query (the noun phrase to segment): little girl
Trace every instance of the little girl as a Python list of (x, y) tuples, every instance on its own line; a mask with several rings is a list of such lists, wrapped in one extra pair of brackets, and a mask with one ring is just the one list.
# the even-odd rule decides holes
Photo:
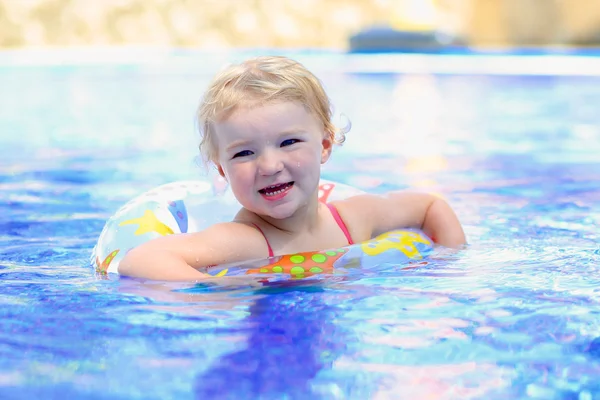
[(327, 204), (317, 201), (321, 165), (329, 159), (334, 145), (343, 143), (345, 132), (332, 125), (330, 102), (319, 80), (300, 63), (284, 57), (258, 57), (228, 68), (216, 76), (202, 100), (198, 113), (201, 136), (200, 151), (205, 161), (213, 164), (227, 182), (242, 207), (233, 221), (220, 223), (199, 232), (166, 236), (147, 242), (128, 252), (119, 265), (119, 273), (123, 275), (163, 280), (193, 280), (208, 277), (202, 270), (208, 266), (339, 247), (369, 240), (384, 232), (409, 227), (420, 228), (437, 243), (451, 248), (465, 244), (465, 236), (456, 215), (444, 200), (429, 194), (402, 192), (393, 192), (383, 196), (366, 194)]

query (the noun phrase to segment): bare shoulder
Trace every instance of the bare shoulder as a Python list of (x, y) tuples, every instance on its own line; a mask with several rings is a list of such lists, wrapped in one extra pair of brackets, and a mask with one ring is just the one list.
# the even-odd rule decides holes
[(335, 201), (331, 203), (337, 210), (349, 231), (353, 239), (356, 243), (371, 239), (373, 231), (371, 223), (373, 208), (378, 204), (379, 196), (368, 194), (360, 194), (343, 200)]
[(410, 191), (395, 191), (379, 195), (373, 194), (365, 194), (354, 196), (344, 200), (333, 203), (350, 230), (352, 236), (356, 242), (367, 240), (387, 231), (404, 228), (421, 228), (428, 208), (436, 198), (432, 194)]

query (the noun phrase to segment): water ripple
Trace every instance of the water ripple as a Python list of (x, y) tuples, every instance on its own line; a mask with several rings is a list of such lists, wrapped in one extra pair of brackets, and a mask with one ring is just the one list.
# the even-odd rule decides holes
[(389, 263), (371, 269), (298, 280), (231, 279), (198, 283), (170, 283), (97, 276), (89, 265), (89, 255), (105, 220), (129, 199), (157, 185), (178, 179), (207, 179), (197, 161), (197, 136), (192, 125), (199, 92), (210, 77), (203, 72), (171, 73), (141, 67), (131, 68), (105, 66), (37, 68), (0, 73), (0, 86), (10, 91), (0, 101), (0, 148), (11, 150), (0, 161), (0, 398), (245, 398), (365, 399), (370, 398), (593, 398), (600, 390), (595, 378), (599, 372), (600, 244), (597, 227), (600, 222), (600, 167), (597, 156), (600, 147), (597, 78), (424, 76), (387, 74), (331, 73), (323, 77), (337, 109), (352, 118), (353, 129), (324, 170), (324, 176), (376, 193), (409, 188), (434, 192), (454, 205), (469, 237), (469, 246), (459, 251), (438, 248), (430, 258), (409, 266)]

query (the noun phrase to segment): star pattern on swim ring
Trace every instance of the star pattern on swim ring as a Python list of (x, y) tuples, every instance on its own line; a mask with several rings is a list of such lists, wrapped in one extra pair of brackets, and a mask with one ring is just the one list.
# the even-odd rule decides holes
[(419, 243), (427, 245), (431, 245), (431, 242), (423, 236), (411, 231), (401, 231), (397, 230), (382, 234), (371, 240), (365, 242), (361, 244), (362, 251), (367, 255), (372, 256), (376, 256), (392, 249), (398, 250), (405, 254), (409, 259), (419, 259), (424, 258), (415, 244)]
[(134, 232), (135, 236), (144, 234), (150, 232), (156, 232), (161, 235), (165, 236), (174, 233), (172, 229), (159, 220), (154, 213), (150, 210), (145, 210), (144, 215), (141, 217), (124, 221), (118, 224), (121, 226), (133, 224), (138, 224), (138, 229)]
[(334, 263), (345, 254), (347, 253), (348, 249), (342, 248), (338, 249), (314, 252), (300, 253), (282, 256), (278, 261), (259, 268), (247, 270), (246, 274), (267, 274), (271, 273), (282, 274), (289, 274), (297, 278), (302, 278), (322, 273), (333, 273), (334, 269)]
[(118, 249), (113, 251), (106, 257), (102, 263), (100, 263), (100, 261), (98, 257), (96, 257), (96, 272), (103, 274), (106, 274), (109, 266), (112, 261), (119, 252), (120, 250)]

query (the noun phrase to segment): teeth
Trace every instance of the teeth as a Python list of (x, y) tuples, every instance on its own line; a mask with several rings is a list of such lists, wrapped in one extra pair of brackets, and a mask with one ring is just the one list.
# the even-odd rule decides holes
[[(264, 195), (269, 196), (273, 196), (281, 193), (285, 191), (290, 185), (288, 184), (284, 184), (282, 185), (278, 185), (270, 186), (264, 189), (263, 190)], [(281, 189), (272, 191), (269, 189), (275, 188), (277, 187), (281, 187)]]

